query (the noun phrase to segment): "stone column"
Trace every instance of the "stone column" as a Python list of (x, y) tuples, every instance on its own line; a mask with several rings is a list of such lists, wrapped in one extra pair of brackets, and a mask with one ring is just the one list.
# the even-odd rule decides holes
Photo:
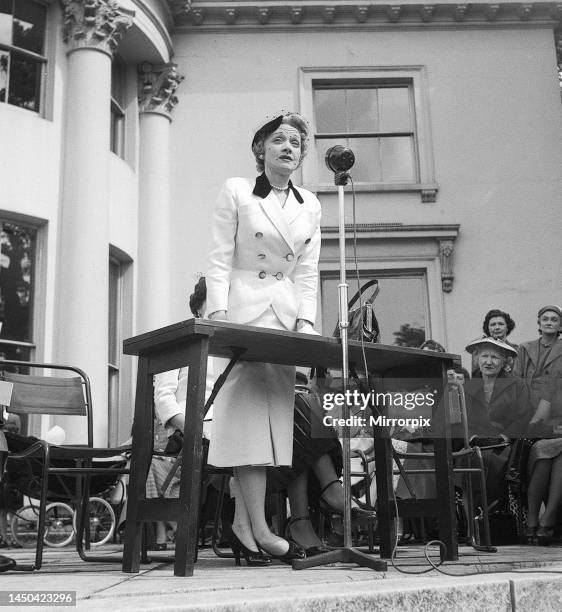
[[(93, 399), (95, 443), (101, 445), (107, 444), (108, 402), (108, 298), (109, 214), (108, 167), (110, 151), (110, 110), (112, 54), (124, 33), (132, 23), (132, 14), (120, 8), (115, 0), (62, 0), (64, 15), (64, 39), (68, 46), (62, 187), (58, 243), (56, 326), (54, 344), (55, 360), (83, 368), (91, 380)], [(85, 431), (67, 417), (62, 423), (67, 433), (66, 442), (85, 442)]]
[(139, 81), (140, 142), (139, 161), (139, 240), (137, 275), (138, 284), (137, 321), (137, 332), (142, 333), (174, 322), (171, 317), (171, 293), (172, 289), (171, 264), (173, 254), (170, 191), (170, 134), (171, 112), (177, 102), (175, 92), (183, 77), (177, 74), (177, 66), (171, 63), (157, 66), (146, 63), (141, 66)]

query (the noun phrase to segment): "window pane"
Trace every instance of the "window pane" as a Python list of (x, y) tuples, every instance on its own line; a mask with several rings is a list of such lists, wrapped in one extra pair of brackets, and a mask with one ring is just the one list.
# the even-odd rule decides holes
[(13, 24), (12, 15), (7, 11), (3, 10), (2, 0), (0, 0), (0, 43), (8, 45), (12, 45), (12, 22)]
[(408, 131), (412, 130), (410, 118), (410, 104), (409, 91), (408, 87), (393, 87), (389, 88), (379, 88), (380, 118), (379, 131), (383, 132)]
[[(22, 361), (31, 361), (31, 347), (27, 346), (20, 346), (2, 343), (0, 340), (0, 359), (6, 359)], [(22, 368), (13, 366), (13, 368), (18, 370), (20, 373)]]
[(411, 137), (388, 137), (380, 139), (382, 167), (382, 180), (386, 182), (398, 182), (402, 181), (409, 182), (415, 181), (413, 144)]
[(0, 319), (2, 326), (0, 334), (1, 338), (28, 342), (32, 341), (33, 270), (34, 263), (36, 230), (10, 223), (3, 223), (1, 232), (0, 279)]
[(43, 53), (46, 12), (46, 6), (27, 0), (18, 0), (15, 4), (14, 22), (13, 29), (13, 45), (39, 54)]
[[(374, 303), (375, 313), (380, 326), (382, 343), (387, 344), (398, 344), (404, 346), (418, 346), (425, 340), (428, 317), (426, 310), (427, 299), (425, 278), (421, 275), (411, 276), (386, 276), (385, 274), (361, 272), (361, 284), (375, 277), (379, 280), (380, 292)], [(331, 276), (322, 278), (322, 330), (325, 335), (331, 335), (338, 321), (338, 291), (339, 277)], [(349, 297), (353, 296), (358, 289), (354, 270), (348, 270)]]
[(346, 89), (347, 128), (345, 131), (349, 133), (366, 132), (373, 132), (378, 130), (377, 107), (377, 89), (368, 88)]
[(316, 123), (316, 129), (317, 133), (331, 133), (346, 132), (345, 90), (341, 89), (318, 89), (314, 91), (314, 104)]
[(122, 62), (119, 58), (115, 58), (112, 64), (111, 87), (111, 97), (116, 101), (119, 106), (123, 107), (125, 100), (124, 92), (125, 90), (125, 75), (124, 66)]
[(112, 104), (110, 127), (110, 150), (115, 154), (122, 158), (124, 155), (124, 115)]
[(28, 58), (13, 51), (11, 59), (10, 78), (8, 103), (35, 111), (39, 110), (40, 83), (41, 77), (42, 63)]
[(380, 153), (380, 138), (349, 138), (348, 145), (355, 154), (356, 161), (350, 172), (353, 178), (357, 182), (380, 182), (382, 179)]
[(8, 82), (9, 60), (9, 53), (0, 51), (0, 102), (5, 102)]
[(119, 264), (112, 260), (109, 261), (109, 306), (108, 321), (109, 325), (108, 334), (108, 360), (110, 364), (116, 364), (118, 360), (119, 349), (118, 334), (118, 319), (119, 297), (119, 281), (120, 269)]

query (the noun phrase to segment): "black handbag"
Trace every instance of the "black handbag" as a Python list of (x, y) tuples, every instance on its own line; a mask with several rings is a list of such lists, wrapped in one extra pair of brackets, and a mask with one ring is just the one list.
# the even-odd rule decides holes
[[(362, 286), (348, 303), (348, 338), (351, 340), (363, 341), (371, 343), (376, 343), (380, 342), (380, 327), (374, 310), (373, 303), (378, 294), (380, 289), (377, 280), (370, 280)], [(364, 301), (359, 299), (372, 287), (371, 295)], [(340, 337), (339, 323), (336, 327), (333, 336)]]

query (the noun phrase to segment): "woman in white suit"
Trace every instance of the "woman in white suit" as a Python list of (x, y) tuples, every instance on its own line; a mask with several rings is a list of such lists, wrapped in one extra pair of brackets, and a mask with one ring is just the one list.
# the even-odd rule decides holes
[[(313, 328), (317, 305), (318, 263), (320, 247), (320, 203), (313, 194), (292, 184), (290, 176), (300, 165), (307, 151), (308, 127), (300, 115), (289, 113), (268, 122), (257, 131), (252, 142), (252, 149), (261, 175), (256, 179), (232, 178), (227, 180), (220, 193), (214, 212), (212, 244), (208, 259), (207, 280), (207, 311), (209, 318), (254, 326), (316, 334)], [(292, 458), (295, 367), (241, 362), (236, 365), (215, 401), (209, 460), (212, 465), (233, 468), (238, 489), (236, 501), (244, 500), (248, 520), (235, 526), (234, 533), (240, 544), (251, 551), (260, 548), (272, 556), (287, 561), (303, 555), (297, 546), (271, 533), (265, 518), (266, 467), (291, 465)]]

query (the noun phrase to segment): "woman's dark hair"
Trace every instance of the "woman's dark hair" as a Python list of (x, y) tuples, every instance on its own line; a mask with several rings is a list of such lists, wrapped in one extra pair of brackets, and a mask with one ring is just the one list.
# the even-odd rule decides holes
[(507, 336), (511, 333), (515, 327), (515, 323), (509, 314), (505, 312), (498, 309), (491, 309), (486, 315), (483, 324), (483, 331), (486, 336), (490, 336), (490, 333), (488, 327), (491, 319), (495, 317), (502, 317), (506, 323), (507, 329)]
[(205, 277), (201, 276), (199, 279), (194, 288), (194, 292), (190, 295), (189, 302), (189, 306), (192, 313), (196, 317), (202, 316), (201, 310), (206, 299), (206, 284)]

